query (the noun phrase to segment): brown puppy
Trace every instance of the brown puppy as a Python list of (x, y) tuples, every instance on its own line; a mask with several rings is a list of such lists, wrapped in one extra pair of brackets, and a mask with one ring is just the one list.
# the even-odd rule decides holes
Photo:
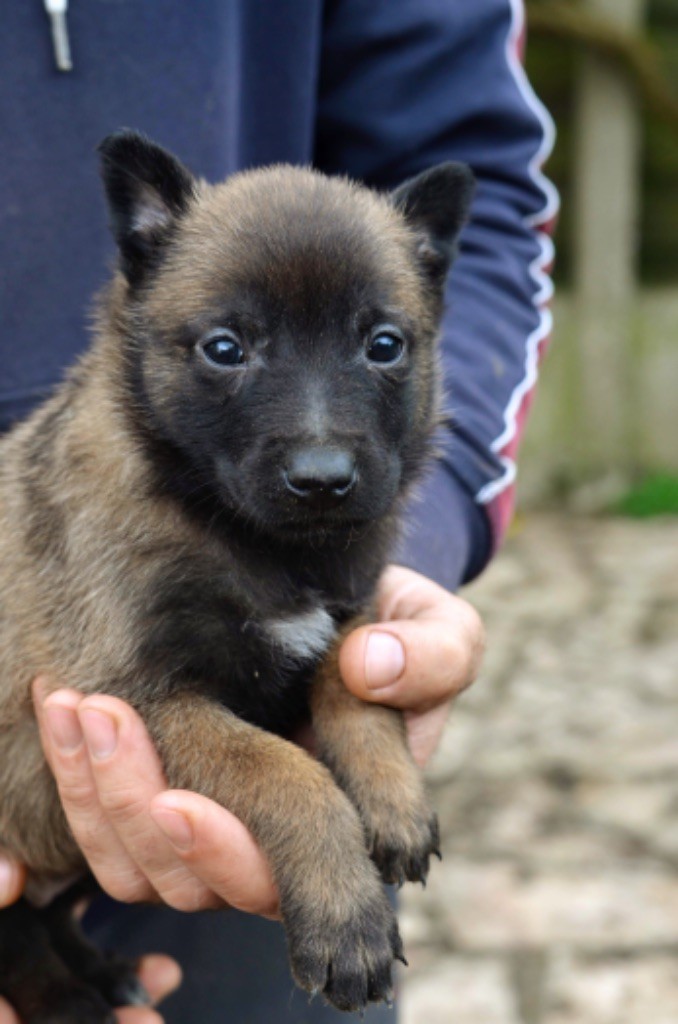
[[(279, 167), (238, 175), (217, 187), (198, 182), (172, 156), (135, 133), (122, 132), (102, 143), (103, 173), (121, 266), (100, 305), (94, 345), (55, 396), (0, 443), (0, 843), (23, 860), (39, 880), (65, 877), (85, 867), (64, 818), (39, 742), (30, 699), (30, 682), (41, 672), (86, 692), (112, 693), (132, 703), (143, 716), (161, 755), (170, 786), (195, 790), (222, 803), (243, 820), (267, 854), (278, 886), (293, 973), (301, 986), (348, 1010), (389, 997), (393, 957), (402, 955), (396, 922), (380, 882), (424, 879), (438, 837), (418, 773), (407, 752), (401, 715), (356, 701), (340, 683), (336, 654), (340, 637), (369, 612), (376, 582), (389, 557), (402, 503), (430, 451), (436, 420), (435, 346), (445, 278), (473, 188), (467, 168), (449, 163), (425, 173), (387, 197), (307, 170)], [(73, 935), (54, 906), (40, 915), (24, 902), (0, 914), (0, 987), (28, 1021), (107, 1021), (116, 999), (133, 997), (128, 975), (113, 974)], [(322, 760), (318, 762), (285, 738), (310, 711)], [(20, 926), (25, 942), (11, 940)]]

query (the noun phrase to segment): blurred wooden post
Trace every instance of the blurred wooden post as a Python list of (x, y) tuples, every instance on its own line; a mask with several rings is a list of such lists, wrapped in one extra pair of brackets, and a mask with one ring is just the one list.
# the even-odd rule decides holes
[[(636, 284), (636, 259), (640, 187), (641, 122), (633, 86), (612, 66), (593, 53), (583, 56), (578, 83), (576, 138), (575, 276), (581, 373), (578, 416), (582, 464), (596, 474), (626, 476), (633, 464), (630, 423), (633, 412), (632, 347)], [(592, 12), (631, 32), (642, 23), (646, 0), (585, 0)]]

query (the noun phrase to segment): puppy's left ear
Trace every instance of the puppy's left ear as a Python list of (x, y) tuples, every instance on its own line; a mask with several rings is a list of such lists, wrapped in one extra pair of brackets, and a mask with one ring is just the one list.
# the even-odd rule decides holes
[(130, 130), (120, 130), (105, 138), (98, 147), (101, 158), (101, 168), (111, 220), (111, 228), (120, 250), (122, 271), (133, 286), (140, 283), (146, 273), (156, 262), (178, 219), (185, 213), (196, 194), (196, 183), (189, 171), (170, 153), (141, 134)]
[(471, 170), (465, 163), (447, 162), (432, 168), (405, 182), (391, 193), (391, 202), (403, 215), (410, 226), (418, 231), (420, 235), (418, 254), (425, 271), (435, 285), (442, 286), (456, 252), (458, 235), (467, 219), (475, 189), (475, 180)]

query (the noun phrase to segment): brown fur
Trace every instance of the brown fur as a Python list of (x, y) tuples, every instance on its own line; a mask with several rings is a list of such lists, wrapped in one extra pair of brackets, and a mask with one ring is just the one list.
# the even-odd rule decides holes
[[(309, 171), (281, 167), (239, 176), (222, 186), (192, 185), (187, 214), (175, 222), (160, 265), (140, 284), (118, 273), (98, 312), (95, 344), (56, 395), (0, 444), (0, 843), (42, 878), (66, 876), (83, 866), (42, 754), (30, 698), (30, 683), (39, 673), (87, 693), (106, 691), (129, 701), (142, 713), (160, 753), (170, 786), (193, 789), (224, 804), (244, 821), (269, 857), (280, 892), (295, 977), (308, 990), (323, 989), (334, 1004), (350, 1009), (388, 994), (391, 959), (400, 951), (396, 925), (365, 844), (388, 882), (423, 877), (438, 840), (419, 776), (406, 748), (402, 718), (397, 712), (361, 705), (340, 682), (335, 646), (320, 669), (310, 702), (324, 766), (287, 741), (241, 719), (193, 679), (185, 681), (182, 664), (159, 665), (143, 657), (148, 633), (162, 624), (162, 607), (224, 575), (244, 624), (289, 613), (298, 602), (284, 566), (278, 571), (265, 552), (227, 541), (158, 484), (158, 461), (164, 457), (146, 431), (134, 382), (141, 380), (160, 432), (172, 426), (177, 393), (200, 405), (199, 386), (186, 372), (195, 333), (210, 325), (205, 315), (254, 281), (265, 281), (269, 325), (287, 316), (310, 319), (366, 276), (424, 339), (411, 353), (414, 388), (412, 471), (419, 464), (435, 423), (435, 359), (432, 344), (440, 308), (416, 263), (418, 236), (392, 202), (342, 180), (328, 180)], [(392, 541), (403, 485), (394, 504), (379, 517), (379, 529), (351, 542), (357, 562), (370, 566), (365, 586), (371, 589)], [(349, 572), (339, 596), (344, 620), (367, 607), (371, 590), (357, 592)], [(329, 550), (328, 573), (345, 561), (344, 550)], [(301, 568), (312, 580), (316, 553), (310, 547)], [(158, 196), (145, 196), (154, 215)], [(195, 629), (206, 622), (198, 606)], [(331, 962), (336, 981), (327, 981)]]
[[(312, 717), (320, 756), (358, 810), (364, 826), (369, 851), (380, 868), (384, 881), (401, 884), (408, 879), (425, 878), (429, 853), (439, 854), (438, 824), (429, 809), (422, 777), (411, 756), (407, 745), (403, 718), (400, 712), (378, 705), (366, 705), (349, 692), (341, 679), (338, 660), (339, 641), (321, 667), (311, 694)], [(356, 628), (363, 620), (355, 620), (346, 630)]]

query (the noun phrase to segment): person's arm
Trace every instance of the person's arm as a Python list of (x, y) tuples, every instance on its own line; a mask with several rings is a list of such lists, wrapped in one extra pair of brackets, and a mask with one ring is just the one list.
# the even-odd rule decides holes
[[(346, 684), (357, 695), (403, 708), (415, 757), (423, 764), (441, 733), (449, 701), (474, 679), (482, 649), (482, 624), (468, 604), (448, 592), (481, 569), (506, 526), (513, 470), (511, 464), (538, 348), (547, 322), (538, 306), (549, 294), (542, 274), (546, 251), (538, 223), (555, 212), (555, 201), (537, 176), (536, 165), (544, 151), (543, 132), (512, 53), (512, 36), (519, 29), (518, 0), (478, 0), (472, 5), (450, 0), (328, 0), (316, 161), (322, 170), (353, 175), (386, 189), (440, 160), (461, 159), (471, 163), (479, 180), (478, 196), (450, 286), (451, 303), (445, 325), (443, 351), (449, 417), (443, 457), (425, 485), (422, 500), (412, 508), (412, 528), (399, 558), (432, 579), (398, 568), (386, 574), (380, 597), (381, 623), (355, 632), (345, 642), (341, 662)], [(210, 900), (215, 891), (211, 875), (247, 837), (233, 835), (229, 813), (214, 805), (204, 809), (197, 794), (164, 792), (161, 777), (155, 775), (159, 790), (141, 808), (133, 796), (112, 809), (116, 760), (127, 750), (119, 745), (107, 766), (93, 757), (84, 739), (68, 797), (68, 768), (60, 756), (51, 758), (69, 819), (81, 843), (103, 813), (123, 844), (136, 827), (159, 824), (158, 809), (169, 809), (190, 819), (194, 842), (188, 851), (173, 843), (169, 848), (176, 873), (173, 902)], [(249, 849), (244, 862), (263, 883), (249, 909), (269, 911), (275, 898), (260, 851)], [(137, 732), (132, 773), (136, 779), (151, 779), (160, 767), (148, 737)], [(117, 847), (94, 856), (94, 872), (116, 871)], [(132, 708), (118, 707), (120, 733), (139, 726)], [(159, 862), (135, 864), (152, 889)], [(168, 858), (168, 848), (157, 842), (145, 849), (145, 858)], [(122, 879), (117, 894), (134, 899), (140, 877), (133, 872), (127, 894)], [(50, 699), (81, 704), (81, 696), (61, 692)], [(219, 884), (218, 898), (240, 902)], [(88, 808), (78, 823), (77, 801)], [(90, 710), (106, 698), (87, 698)], [(135, 862), (133, 845), (124, 851)], [(48, 751), (55, 737), (44, 738)]]
[(387, 190), (425, 168), (449, 159), (466, 161), (476, 173), (477, 189), (472, 212), (450, 280), (442, 340), (446, 426), (441, 435), (442, 457), (412, 507), (409, 530), (399, 559), (451, 589), (480, 572), (505, 532), (512, 511), (516, 452), (535, 380), (538, 357), (551, 323), (544, 305), (552, 291), (546, 271), (553, 254), (547, 231), (557, 209), (557, 194), (539, 170), (552, 145), (552, 123), (526, 82), (519, 58), (523, 29), (522, 0), (390, 0), (330, 0), (327, 10), (321, 75), (316, 164), (328, 173), (345, 173)]

